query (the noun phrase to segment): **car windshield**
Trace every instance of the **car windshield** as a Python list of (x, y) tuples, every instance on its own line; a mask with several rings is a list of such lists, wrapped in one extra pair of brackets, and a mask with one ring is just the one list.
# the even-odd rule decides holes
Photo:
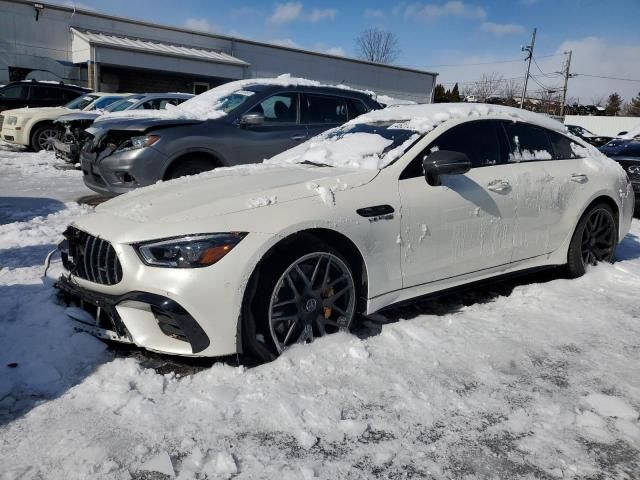
[(135, 96), (130, 96), (123, 99), (117, 101), (105, 108), (105, 111), (110, 112), (114, 112), (126, 110), (130, 108), (141, 99), (145, 96), (141, 95), (137, 95)]
[(416, 131), (404, 128), (396, 123), (385, 122), (383, 123), (372, 123), (350, 124), (330, 130), (292, 149), (282, 153), (265, 162), (272, 164), (308, 164), (312, 165), (359, 169), (381, 169), (391, 164), (422, 136)]
[[(226, 113), (230, 112), (246, 102), (255, 92), (248, 90), (238, 90), (234, 92), (215, 99), (215, 103), (211, 108), (214, 110)], [(188, 110), (190, 99), (181, 105), (184, 110)]]
[(92, 102), (99, 96), (93, 95), (83, 95), (67, 103), (67, 104), (63, 106), (69, 109), (81, 110), (88, 106)]

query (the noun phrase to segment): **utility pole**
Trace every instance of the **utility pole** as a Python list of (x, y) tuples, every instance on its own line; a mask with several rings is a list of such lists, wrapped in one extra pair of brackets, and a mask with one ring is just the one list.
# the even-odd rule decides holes
[(520, 108), (523, 108), (526, 95), (528, 80), (530, 73), (531, 64), (533, 57), (533, 53), (535, 44), (536, 32), (536, 28), (534, 28), (532, 36), (531, 44), (522, 48), (522, 51), (528, 52), (528, 55), (525, 61), (528, 61), (527, 73), (526, 74), (522, 94), (520, 104)]
[(566, 101), (568, 85), (568, 80), (570, 77), (570, 67), (572, 56), (572, 51), (568, 51), (568, 57), (566, 63), (564, 84), (562, 102), (560, 112), (560, 116), (564, 116), (565, 105)]

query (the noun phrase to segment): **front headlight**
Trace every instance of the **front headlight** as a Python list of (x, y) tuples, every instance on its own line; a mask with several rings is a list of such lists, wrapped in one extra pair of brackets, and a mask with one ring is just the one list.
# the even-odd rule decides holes
[(116, 151), (121, 151), (128, 150), (137, 149), (150, 146), (156, 143), (161, 138), (156, 135), (144, 135), (142, 136), (134, 136), (123, 142), (117, 147)]
[(237, 245), (247, 234), (246, 232), (200, 234), (140, 243), (134, 246), (142, 261), (147, 265), (177, 268), (195, 268), (209, 266), (219, 261)]
[(7, 125), (15, 125), (17, 124), (18, 118), (17, 116), (9, 116), (7, 119)]

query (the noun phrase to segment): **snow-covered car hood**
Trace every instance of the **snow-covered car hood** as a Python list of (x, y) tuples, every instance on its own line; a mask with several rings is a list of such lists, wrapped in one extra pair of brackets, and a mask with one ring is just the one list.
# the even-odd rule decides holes
[(99, 112), (92, 111), (88, 112), (81, 111), (79, 112), (70, 113), (59, 116), (56, 120), (56, 122), (67, 122), (81, 120), (94, 120), (102, 114)]
[[(161, 237), (199, 232), (183, 230), (185, 225), (199, 225), (205, 230), (228, 228), (232, 230), (238, 228), (232, 217), (234, 213), (256, 210), (256, 215), (269, 215), (266, 210), (291, 201), (314, 196), (325, 202), (334, 197), (332, 192), (356, 188), (369, 182), (378, 174), (378, 170), (361, 170), (299, 165), (291, 166), (278, 166), (259, 164), (219, 169), (194, 176), (163, 182), (128, 193), (110, 200), (96, 208), (95, 214), (79, 218), (77, 228), (121, 242), (132, 242)], [(250, 230), (250, 224), (243, 227)]]

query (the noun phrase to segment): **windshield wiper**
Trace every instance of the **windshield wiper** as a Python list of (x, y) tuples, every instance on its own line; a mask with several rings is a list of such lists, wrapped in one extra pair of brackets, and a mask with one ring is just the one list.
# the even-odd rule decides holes
[(304, 160), (306, 161), (299, 162), (297, 163), (302, 164), (311, 165), (321, 167), (331, 167), (333, 166), (325, 163), (309, 161), (310, 160)]

